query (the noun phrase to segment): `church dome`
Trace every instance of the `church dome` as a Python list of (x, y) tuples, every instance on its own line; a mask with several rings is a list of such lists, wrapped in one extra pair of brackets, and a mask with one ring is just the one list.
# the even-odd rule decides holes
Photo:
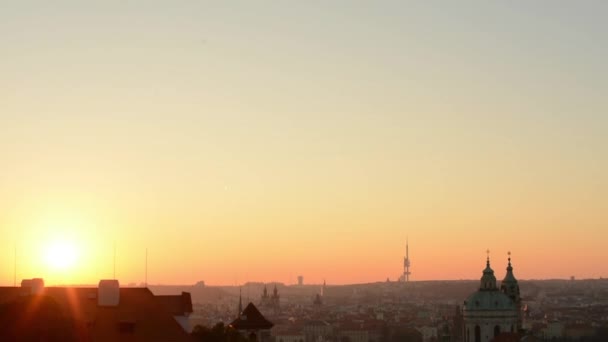
[(503, 310), (516, 310), (515, 303), (507, 295), (502, 292), (498, 291), (484, 291), (480, 290), (472, 294), (466, 299), (465, 304), (465, 311), (484, 311), (488, 310), (492, 311)]
[(484, 311), (488, 310), (493, 311), (508, 310), (512, 310), (516, 309), (514, 301), (506, 294), (498, 289), (496, 285), (496, 278), (490, 264), (489, 255), (486, 262), (486, 267), (480, 280), (480, 285), (479, 290), (470, 295), (466, 300), (464, 305), (466, 311)]

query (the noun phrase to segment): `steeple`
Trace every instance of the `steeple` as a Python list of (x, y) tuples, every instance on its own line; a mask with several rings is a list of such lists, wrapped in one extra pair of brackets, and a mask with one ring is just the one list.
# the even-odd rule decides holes
[(239, 288), (239, 300), (238, 309), (237, 318), (240, 317), (241, 314), (243, 310), (242, 305), (242, 290), (240, 286)]
[(513, 273), (513, 268), (511, 262), (511, 252), (508, 252), (508, 265), (506, 269), (507, 272), (501, 284), (501, 291), (507, 295), (516, 303), (520, 303), (520, 294), (518, 282)]
[(480, 290), (485, 291), (493, 291), (498, 290), (496, 283), (496, 277), (494, 276), (494, 272), (490, 266), (490, 262), (489, 255), (490, 252), (489, 249), (485, 252), (487, 253), (486, 267), (483, 271), (483, 274), (481, 279)]
[(511, 262), (511, 253), (509, 250), (508, 255), (508, 265), (506, 269), (507, 272), (501, 284), (501, 291), (509, 297), (513, 301), (516, 306), (518, 313), (517, 330), (521, 329), (523, 320), (523, 316), (521, 304), (520, 290), (518, 282), (513, 273), (513, 268)]

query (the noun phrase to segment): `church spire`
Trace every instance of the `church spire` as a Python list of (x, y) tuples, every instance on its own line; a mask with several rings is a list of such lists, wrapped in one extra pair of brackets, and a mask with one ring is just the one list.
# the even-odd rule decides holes
[(237, 318), (240, 317), (241, 314), (243, 310), (242, 305), (242, 290), (240, 286), (239, 288), (239, 298), (238, 311)]
[(486, 250), (487, 256), (486, 268), (490, 268), (490, 261), (489, 257), (490, 251), (489, 249)]
[(515, 277), (514, 277), (512, 264), (511, 263), (511, 253), (509, 250), (508, 255), (508, 265), (506, 269), (507, 272), (504, 279), (503, 280), (503, 284), (504, 282), (513, 283), (513, 282), (517, 283), (517, 281)]
[(481, 279), (480, 290), (487, 291), (491, 291), (496, 290), (498, 289), (496, 283), (496, 277), (494, 276), (494, 272), (491, 267), (490, 264), (490, 260), (489, 255), (490, 253), (489, 248), (486, 252), (487, 254), (486, 267), (483, 271), (483, 275)]
[(506, 274), (501, 284), (501, 290), (506, 294), (513, 300), (518, 303), (520, 299), (519, 296), (519, 289), (518, 282), (513, 273), (513, 268), (511, 262), (511, 252), (508, 252), (508, 265), (506, 269)]
[(522, 322), (521, 299), (520, 294), (520, 290), (518, 282), (513, 273), (513, 268), (511, 262), (511, 253), (509, 250), (508, 255), (508, 265), (506, 269), (506, 274), (504, 278), (501, 283), (501, 291), (509, 297), (513, 301), (517, 308), (518, 312), (518, 329), (521, 328)]

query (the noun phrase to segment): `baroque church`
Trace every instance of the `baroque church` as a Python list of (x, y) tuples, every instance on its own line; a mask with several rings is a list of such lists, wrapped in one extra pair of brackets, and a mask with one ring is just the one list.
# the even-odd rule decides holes
[(490, 266), (489, 254), (486, 263), (486, 267), (481, 278), (479, 290), (470, 295), (464, 303), (463, 313), (464, 323), (464, 329), (463, 334), (465, 342), (489, 342), (502, 333), (518, 333), (522, 327), (522, 317), (520, 291), (518, 283), (513, 273), (513, 269), (509, 251), (508, 265), (506, 269), (507, 273), (498, 288), (497, 282), (494, 272)]

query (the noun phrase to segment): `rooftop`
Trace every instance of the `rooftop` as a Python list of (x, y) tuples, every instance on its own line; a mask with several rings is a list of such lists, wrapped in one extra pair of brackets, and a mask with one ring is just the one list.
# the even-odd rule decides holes
[(0, 333), (15, 336), (21, 336), (33, 326), (46, 325), (48, 329), (56, 328), (47, 322), (49, 317), (62, 317), (73, 326), (74, 330), (80, 334), (79, 340), (112, 341), (190, 341), (190, 337), (181, 327), (173, 317), (171, 312), (163, 305), (163, 300), (156, 298), (148, 288), (119, 288), (120, 299), (117, 306), (98, 306), (98, 288), (56, 287), (46, 287), (38, 294), (30, 295), (20, 287), (0, 287), (0, 322), (13, 328)]

